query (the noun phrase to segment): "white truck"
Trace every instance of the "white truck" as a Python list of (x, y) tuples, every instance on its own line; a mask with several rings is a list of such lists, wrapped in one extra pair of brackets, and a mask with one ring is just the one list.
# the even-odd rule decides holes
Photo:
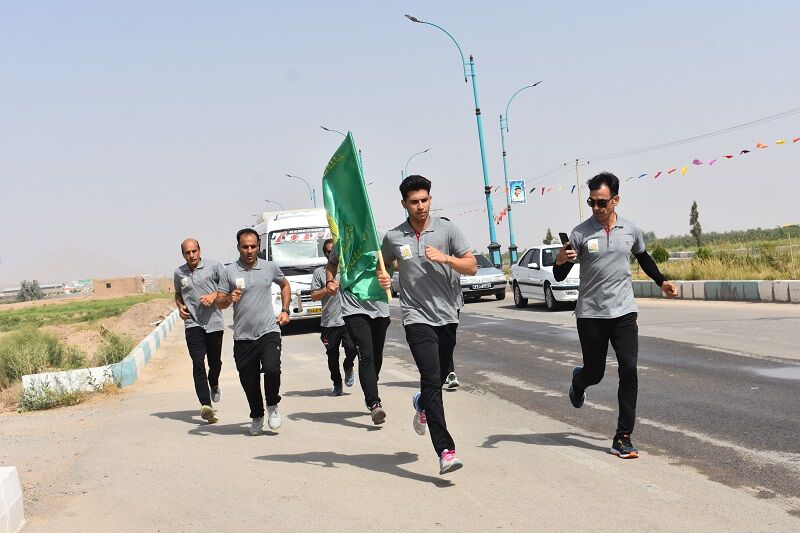
[[(292, 294), (290, 309), (290, 317), (292, 321), (314, 319), (319, 320), (321, 313), (321, 304), (310, 299), (312, 275), (315, 269), (328, 262), (323, 253), (323, 242), (332, 236), (324, 209), (299, 209), (294, 210), (265, 212), (258, 217), (253, 228), (260, 236), (260, 257), (274, 262), (282, 271), (290, 283)], [(276, 284), (273, 290), (273, 307), (276, 316), (280, 313), (281, 307), (280, 291)]]

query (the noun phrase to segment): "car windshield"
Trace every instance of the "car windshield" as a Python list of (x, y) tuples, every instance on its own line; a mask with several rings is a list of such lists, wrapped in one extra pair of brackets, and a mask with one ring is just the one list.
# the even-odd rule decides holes
[(475, 256), (477, 263), (477, 268), (491, 268), (494, 266), (485, 256), (481, 255), (477, 255)]
[(317, 264), (322, 264), (327, 261), (322, 251), (324, 241), (331, 237), (330, 229), (326, 227), (304, 228), (274, 231), (269, 234), (269, 259), (275, 262), (279, 267), (286, 266), (295, 266)]
[(557, 247), (553, 248), (548, 248), (542, 249), (542, 266), (548, 267), (549, 266), (554, 266), (556, 257), (558, 255), (560, 248)]

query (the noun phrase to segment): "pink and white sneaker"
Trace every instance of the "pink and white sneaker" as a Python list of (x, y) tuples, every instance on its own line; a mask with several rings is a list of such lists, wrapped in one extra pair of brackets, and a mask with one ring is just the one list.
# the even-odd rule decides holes
[(455, 456), (455, 450), (451, 450), (445, 449), (442, 453), (439, 461), (440, 467), (440, 475), (457, 470), (463, 467), (463, 463)]
[(424, 410), (420, 409), (419, 404), (419, 400), (421, 396), (421, 392), (417, 392), (412, 399), (412, 404), (415, 410), (413, 421), (413, 427), (415, 431), (418, 435), (425, 435), (427, 426), (426, 414)]

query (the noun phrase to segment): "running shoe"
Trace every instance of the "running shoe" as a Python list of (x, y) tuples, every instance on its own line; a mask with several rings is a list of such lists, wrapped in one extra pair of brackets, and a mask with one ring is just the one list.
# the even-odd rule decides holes
[(459, 387), (459, 383), (456, 375), (454, 372), (450, 372), (452, 373), (449, 373), (445, 381), (445, 382), (444, 386), (449, 389), (453, 389)]
[(386, 417), (386, 413), (379, 402), (376, 402), (371, 406), (370, 411), (372, 420), (375, 425), (379, 425), (384, 423)]
[(220, 402), (221, 398), (221, 390), (219, 386), (211, 388), (211, 398), (214, 403), (216, 403)]
[(354, 385), (355, 379), (354, 369), (350, 368), (352, 369), (347, 370), (346, 368), (345, 373), (345, 384), (347, 387), (351, 387)]
[(413, 428), (418, 435), (425, 435), (427, 426), (426, 414), (424, 410), (420, 409), (419, 402), (421, 396), (421, 392), (417, 392), (412, 398), (412, 404), (415, 410), (413, 421)]
[(332, 395), (335, 396), (341, 396), (344, 394), (343, 391), (342, 384), (334, 384), (332, 391)]
[[(579, 398), (573, 385), (571, 383), (569, 390), (569, 398), (574, 408), (579, 408), (583, 406), (586, 399), (586, 394), (585, 389), (582, 393)], [(577, 373), (579, 373), (582, 369), (582, 367), (575, 367), (572, 372), (573, 381)]]
[(282, 419), (278, 411), (277, 405), (267, 407), (268, 413), (268, 424), (270, 428), (274, 430), (279, 428), (282, 424)]
[(439, 460), (440, 470), (440, 475), (457, 470), (463, 467), (463, 463), (455, 456), (455, 450), (451, 450), (445, 449), (442, 453)]
[(622, 459), (638, 458), (638, 451), (632, 444), (630, 436), (631, 435), (625, 434), (614, 436), (610, 452)]
[(218, 419), (212, 407), (204, 404), (201, 408), (200, 413), (201, 418), (211, 424), (218, 422)]
[(255, 436), (261, 434), (263, 427), (264, 420), (262, 416), (258, 418), (252, 418), (250, 429), (249, 428), (250, 435)]

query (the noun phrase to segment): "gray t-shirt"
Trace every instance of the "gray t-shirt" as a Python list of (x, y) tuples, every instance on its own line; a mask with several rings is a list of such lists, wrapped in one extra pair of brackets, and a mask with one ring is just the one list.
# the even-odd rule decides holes
[(272, 283), (280, 284), (285, 278), (281, 270), (272, 262), (258, 258), (251, 269), (246, 268), (239, 260), (226, 266), (220, 281), (218, 290), (224, 293), (229, 293), (238, 287), (243, 292), (240, 301), (233, 304), (234, 310), (234, 340), (255, 340), (270, 332), (281, 332), (273, 310)]
[(605, 229), (593, 216), (574, 228), (570, 237), (570, 242), (577, 255), (577, 260), (580, 264), (580, 287), (576, 310), (576, 317), (581, 318), (616, 318), (632, 312), (639, 312), (634, 300), (630, 263), (630, 255), (645, 252), (645, 245), (642, 231), (632, 222), (618, 215), (616, 223), (608, 234)]
[[(321, 299), (322, 309), (321, 319), (320, 323), (321, 327), (339, 327), (344, 326), (344, 322), (342, 318), (341, 291), (339, 291), (333, 296), (327, 295)], [(311, 291), (313, 292), (321, 289), (326, 286), (326, 266), (323, 265), (314, 271), (311, 284)], [(340, 279), (337, 273), (336, 280)]]
[[(371, 318), (384, 318), (389, 317), (389, 306), (387, 302), (379, 301), (368, 301), (359, 299), (346, 289), (344, 289), (340, 286), (339, 291), (341, 302), (341, 313), (343, 317), (360, 314), (369, 316)], [(338, 265), (338, 246), (334, 246), (329, 257), (329, 262), (334, 265)]]
[(461, 256), (470, 250), (469, 244), (461, 231), (451, 221), (441, 218), (432, 218), (427, 228), (418, 236), (407, 220), (387, 233), (383, 239), (382, 250), (385, 262), (389, 266), (395, 258), (398, 262), (401, 308), (404, 325), (418, 323), (436, 326), (459, 322), (458, 311), (463, 305), (459, 276), (450, 266), (430, 261), (425, 257), (425, 246), (435, 247), (447, 255)]
[(186, 263), (180, 266), (174, 271), (174, 286), (176, 294), (180, 294), (188, 310), (190, 317), (184, 321), (185, 328), (201, 327), (207, 332), (224, 331), (224, 321), (220, 310), (213, 303), (210, 307), (203, 306), (200, 302), (200, 297), (207, 294), (217, 294), (218, 284), (223, 273), (223, 267), (219, 262), (212, 260), (201, 260), (193, 271)]

